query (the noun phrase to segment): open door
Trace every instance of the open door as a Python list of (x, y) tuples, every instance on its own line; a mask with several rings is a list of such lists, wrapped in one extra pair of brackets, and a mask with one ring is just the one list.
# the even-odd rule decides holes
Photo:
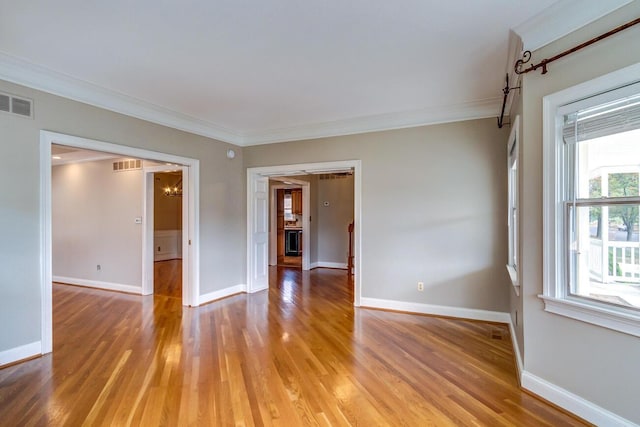
[(269, 242), (268, 235), (268, 193), (269, 187), (268, 178), (257, 175), (249, 175), (247, 180), (252, 191), (248, 191), (248, 212), (249, 218), (248, 241), (249, 253), (247, 269), (248, 275), (247, 291), (251, 293), (259, 291), (268, 288), (268, 246)]

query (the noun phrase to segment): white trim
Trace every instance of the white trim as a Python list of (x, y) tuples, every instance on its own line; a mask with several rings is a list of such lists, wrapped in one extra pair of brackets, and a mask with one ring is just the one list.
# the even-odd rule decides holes
[(247, 286), (243, 284), (238, 285), (215, 291), (205, 294), (201, 295), (198, 301), (198, 305), (205, 304), (217, 300), (233, 295), (247, 292)]
[[(341, 161), (286, 165), (263, 167), (247, 168), (247, 181), (246, 185), (247, 197), (247, 246), (246, 250), (247, 268), (247, 286), (248, 292), (257, 292), (266, 288), (255, 289), (252, 285), (252, 268), (255, 261), (252, 249), (253, 245), (252, 240), (253, 232), (256, 221), (253, 217), (254, 208), (253, 185), (254, 179), (260, 176), (264, 177), (294, 173), (304, 174), (305, 169), (314, 171), (353, 168), (354, 184), (354, 221), (355, 225), (354, 240), (354, 306), (359, 306), (361, 298), (361, 270), (362, 266), (361, 249), (362, 224), (361, 215), (361, 203), (362, 191), (361, 174), (362, 164), (360, 160), (344, 160)], [(268, 263), (268, 258), (264, 261)]]
[(640, 74), (640, 63), (638, 63), (543, 97), (543, 294), (539, 296), (545, 303), (545, 311), (636, 336), (640, 336), (640, 317), (634, 312), (621, 308), (616, 308), (593, 301), (585, 301), (568, 297), (565, 284), (564, 272), (559, 270), (562, 265), (558, 266), (556, 260), (564, 254), (562, 234), (563, 212), (561, 204), (564, 188), (562, 184), (562, 149), (558, 141), (561, 134), (561, 126), (556, 119), (560, 109), (569, 104), (581, 102), (588, 98), (609, 96), (606, 92), (638, 82)]
[(521, 377), (524, 370), (524, 365), (518, 342), (516, 333), (512, 318), (509, 315), (509, 320), (508, 324), (511, 337), (512, 345), (516, 362), (517, 378), (520, 384), (522, 380)]
[(561, 315), (606, 328), (629, 334), (635, 336), (640, 337), (640, 317), (632, 313), (624, 313), (621, 308), (616, 310), (605, 306), (600, 306), (595, 302), (591, 302), (586, 303), (576, 299), (565, 299), (555, 298), (543, 295), (538, 296), (544, 300), (545, 305), (544, 310), (548, 312)]
[(41, 351), (43, 355), (52, 352), (53, 339), (52, 296), (52, 246), (51, 209), (51, 145), (50, 136), (41, 130), (40, 135), (40, 243), (40, 281), (41, 303)]
[(122, 292), (141, 295), (142, 293), (142, 287), (133, 285), (122, 284), (110, 282), (92, 280), (60, 276), (53, 276), (51, 281), (60, 283), (106, 290)]
[(495, 117), (500, 105), (501, 98), (493, 98), (453, 105), (433, 107), (417, 110), (343, 119), (329, 122), (313, 123), (286, 128), (266, 129), (250, 132), (229, 128), (198, 118), (191, 116), (84, 81), (0, 52), (0, 78), (7, 81), (147, 121), (241, 146), (247, 146), (288, 141), (406, 128), (434, 124)]
[(41, 342), (37, 341), (17, 347), (16, 347), (0, 352), (0, 368), (12, 363), (20, 361), (36, 356), (43, 354)]
[(169, 127), (227, 142), (237, 142), (240, 137), (236, 132), (213, 123), (184, 114), (84, 81), (0, 52), (0, 77), (4, 80), (105, 109)]
[(361, 297), (361, 308), (375, 308), (384, 309), (414, 313), (425, 314), (483, 321), (504, 323), (509, 324), (511, 321), (509, 313), (467, 308), (426, 304), (364, 297)]
[[(162, 261), (174, 259), (181, 259), (182, 253), (181, 249), (182, 239), (182, 230), (157, 230), (153, 232), (154, 261)], [(158, 244), (158, 240), (163, 238), (166, 238), (169, 243), (169, 247), (159, 251), (155, 250)]]
[(534, 51), (565, 36), (574, 31), (585, 26), (633, 1), (631, 0), (563, 0), (555, 3), (538, 14), (518, 25), (513, 29), (523, 40), (524, 49)]
[[(519, 228), (521, 222), (520, 209), (520, 192), (519, 187), (520, 179), (519, 175), (520, 125), (520, 116), (516, 114), (507, 142), (507, 164), (508, 184), (507, 199), (508, 211), (507, 215), (508, 233), (508, 258), (506, 267), (514, 290), (518, 297), (520, 283), (518, 279), (517, 263), (515, 261), (520, 259), (519, 248), (520, 237)], [(516, 219), (514, 224), (512, 213), (515, 208)], [(512, 202), (512, 192), (514, 197)]]
[(626, 427), (635, 426), (636, 424), (593, 403), (537, 376), (524, 370), (521, 377), (521, 387), (565, 409), (591, 423), (601, 426), (615, 426)]
[(318, 261), (318, 262), (312, 263), (311, 262), (310, 269), (319, 268), (325, 268), (342, 269), (346, 270), (348, 266), (347, 265), (346, 263), (331, 262)]
[[(51, 234), (51, 144), (56, 143), (69, 146), (97, 151), (103, 151), (126, 156), (184, 165), (189, 167), (182, 170), (189, 170), (188, 179), (183, 189), (187, 192), (188, 204), (189, 230), (183, 230), (183, 260), (188, 257), (188, 262), (183, 271), (183, 305), (197, 306), (200, 288), (199, 273), (199, 160), (84, 138), (48, 131), (40, 130), (40, 251), (41, 301), (41, 331), (42, 353), (46, 354), (52, 351), (53, 322), (52, 317), (52, 274), (51, 263), (52, 257)], [(183, 215), (187, 205), (183, 203)], [(188, 245), (190, 239), (192, 244)]]
[(513, 288), (514, 291), (517, 297), (520, 295), (520, 286), (518, 280), (517, 271), (510, 265), (506, 265), (506, 268), (508, 272)]
[(234, 142), (243, 146), (248, 146), (338, 136), (390, 130), (453, 122), (496, 117), (502, 98), (491, 98), (477, 101), (453, 105), (432, 107), (423, 109), (396, 113), (390, 113), (338, 120), (329, 122), (314, 123), (286, 128), (261, 130), (244, 134), (242, 140)]

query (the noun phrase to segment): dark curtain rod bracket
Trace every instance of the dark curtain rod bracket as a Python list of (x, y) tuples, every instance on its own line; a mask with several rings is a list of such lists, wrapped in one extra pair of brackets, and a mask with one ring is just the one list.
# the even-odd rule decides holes
[(508, 96), (511, 90), (519, 89), (522, 87), (520, 86), (514, 87), (510, 87), (509, 84), (509, 74), (505, 74), (505, 86), (502, 90), (503, 94), (503, 100), (500, 117), (498, 119), (498, 128), (502, 128), (504, 124), (504, 114)]

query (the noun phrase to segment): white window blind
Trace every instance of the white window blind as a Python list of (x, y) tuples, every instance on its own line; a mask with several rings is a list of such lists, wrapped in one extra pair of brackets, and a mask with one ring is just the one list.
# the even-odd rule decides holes
[[(563, 136), (565, 143), (576, 143), (575, 133), (577, 129), (578, 141), (583, 141), (629, 131), (640, 129), (640, 95), (637, 94), (592, 108), (588, 108), (565, 116), (563, 127)], [(637, 86), (640, 92), (640, 82), (630, 86)]]

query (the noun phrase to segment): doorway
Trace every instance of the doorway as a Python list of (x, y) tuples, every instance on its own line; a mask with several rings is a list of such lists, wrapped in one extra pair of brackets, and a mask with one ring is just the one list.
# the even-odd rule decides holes
[(182, 299), (182, 220), (183, 174), (181, 170), (175, 169), (164, 172), (154, 172), (153, 207), (153, 247), (154, 251), (153, 284), (153, 294)]
[[(269, 199), (273, 200), (269, 190), (269, 178), (277, 176), (282, 177), (294, 177), (298, 175), (341, 172), (347, 170), (352, 170), (354, 178), (354, 232), (353, 236), (354, 254), (354, 269), (353, 273), (354, 293), (354, 306), (359, 306), (361, 297), (361, 265), (362, 261), (360, 240), (361, 234), (361, 161), (357, 160), (342, 161), (248, 168), (247, 175), (247, 292), (252, 293), (267, 289), (269, 285), (268, 277), (269, 249)], [(309, 222), (309, 215), (303, 215), (303, 222)], [(308, 199), (304, 206), (309, 213)], [(302, 250), (308, 252), (308, 248)]]
[[(52, 352), (52, 215), (51, 192), (51, 146), (57, 144), (87, 150), (110, 153), (124, 157), (130, 157), (170, 164), (174, 170), (177, 166), (182, 170), (184, 186), (182, 206), (183, 231), (182, 235), (183, 259), (182, 279), (183, 293), (183, 305), (194, 306), (199, 305), (199, 247), (198, 180), (199, 160), (183, 157), (78, 137), (46, 131), (40, 131), (41, 227), (41, 243), (40, 248), (41, 264), (42, 320), (41, 329), (42, 354)], [(153, 185), (153, 173), (145, 173), (145, 189), (143, 214), (140, 220), (144, 222), (142, 233), (142, 258), (143, 262), (142, 273), (142, 282), (139, 288), (141, 294), (153, 293), (153, 261), (153, 238), (152, 221), (148, 220), (153, 211), (149, 201), (153, 199), (149, 179)]]
[(310, 182), (289, 177), (269, 177), (270, 182), (269, 239), (269, 266), (279, 265), (299, 267), (303, 270), (310, 270), (310, 225), (309, 217), (310, 201)]

